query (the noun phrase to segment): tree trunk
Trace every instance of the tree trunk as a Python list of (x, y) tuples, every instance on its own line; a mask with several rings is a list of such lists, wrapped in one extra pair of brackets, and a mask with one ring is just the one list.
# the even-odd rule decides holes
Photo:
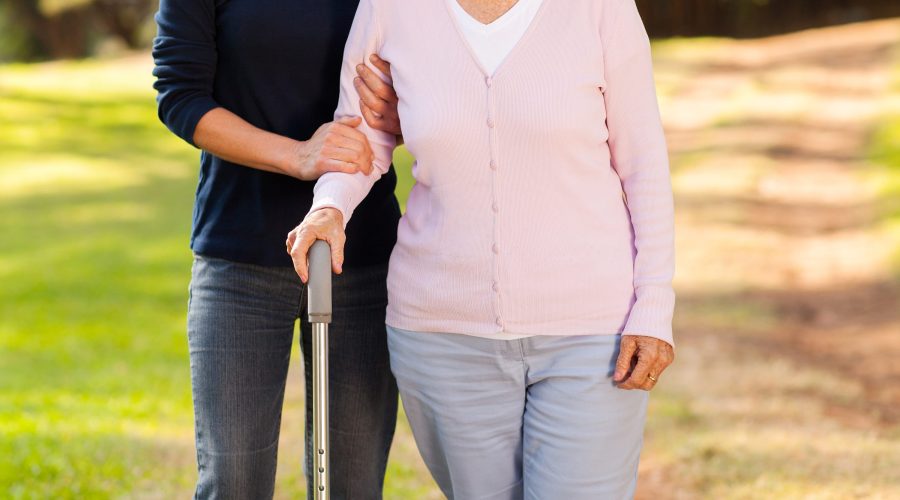
[(130, 48), (135, 49), (141, 47), (140, 32), (143, 24), (154, 11), (156, 4), (153, 0), (94, 0), (94, 11), (97, 17), (110, 33), (120, 39)]
[(41, 11), (37, 0), (7, 0), (13, 11), (22, 21), (40, 44), (46, 56), (53, 59), (86, 57), (89, 53), (89, 39), (92, 16), (90, 4), (64, 10), (51, 16), (46, 15)]

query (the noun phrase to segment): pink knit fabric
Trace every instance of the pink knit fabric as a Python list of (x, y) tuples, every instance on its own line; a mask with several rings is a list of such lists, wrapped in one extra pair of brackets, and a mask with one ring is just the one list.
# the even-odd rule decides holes
[[(674, 271), (673, 204), (666, 145), (656, 100), (648, 38), (633, 0), (545, 0), (526, 34), (493, 75), (486, 75), (461, 36), (444, 0), (362, 0), (346, 47), (337, 117), (358, 114), (359, 97), (352, 83), (356, 66), (374, 52), (391, 62), (406, 146), (417, 160), (412, 170), (416, 181), (399, 227), (398, 242), (390, 259), (388, 324), (405, 330), (486, 335), (498, 333), (555, 335), (624, 334), (649, 335), (672, 343), (672, 317), (675, 298), (671, 283)], [(317, 182), (312, 210), (330, 206), (343, 211), (346, 221), (374, 183), (390, 167), (395, 138), (362, 125), (377, 155), (373, 175), (328, 173)]]

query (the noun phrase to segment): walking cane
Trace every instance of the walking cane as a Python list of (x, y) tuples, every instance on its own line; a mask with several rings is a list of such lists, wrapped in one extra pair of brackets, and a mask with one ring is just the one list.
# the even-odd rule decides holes
[(312, 326), (313, 364), (313, 412), (314, 486), (314, 500), (328, 500), (330, 496), (329, 457), (329, 424), (328, 361), (328, 326), (332, 319), (332, 294), (331, 253), (328, 243), (319, 239), (311, 247), (308, 256), (309, 269), (308, 294), (308, 311), (309, 321)]

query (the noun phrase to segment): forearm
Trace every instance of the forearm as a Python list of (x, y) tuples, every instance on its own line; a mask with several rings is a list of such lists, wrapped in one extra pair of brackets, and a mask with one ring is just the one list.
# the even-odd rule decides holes
[[(310, 213), (326, 208), (335, 208), (342, 213), (344, 226), (350, 219), (354, 211), (381, 176), (389, 170), (393, 151), (396, 146), (397, 136), (392, 133), (373, 128), (366, 121), (362, 121), (358, 129), (367, 137), (373, 153), (372, 171), (368, 173), (359, 172), (351, 175), (339, 173), (329, 173), (321, 176), (314, 189), (314, 198)], [(379, 25), (371, 0), (363, 0), (360, 4), (347, 41), (341, 73), (340, 95), (335, 118), (356, 116), (359, 110), (358, 106), (362, 99), (359, 93), (359, 88), (354, 82), (358, 64), (366, 64), (366, 55), (376, 53), (381, 49), (377, 44)], [(380, 74), (378, 78), (386, 79), (386, 75)]]
[(356, 208), (368, 194), (374, 185), (382, 175), (381, 169), (373, 168), (372, 172), (368, 175), (360, 173), (355, 174), (329, 173), (320, 177), (314, 189), (314, 198), (310, 213), (326, 208), (333, 208), (338, 210), (342, 215), (344, 227), (349, 222)]
[(265, 171), (294, 176), (296, 171), (295, 165), (299, 162), (304, 150), (304, 142), (266, 131), (254, 126), (230, 111), (220, 107), (207, 112), (199, 121), (194, 133), (193, 142), (202, 149), (218, 157), (230, 162)]

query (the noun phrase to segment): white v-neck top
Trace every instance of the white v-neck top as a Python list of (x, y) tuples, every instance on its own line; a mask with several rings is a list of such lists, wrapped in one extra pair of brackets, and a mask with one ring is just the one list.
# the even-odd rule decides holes
[(473, 51), (488, 74), (493, 74), (502, 63), (528, 29), (540, 7), (543, 0), (520, 0), (504, 14), (489, 24), (484, 24), (473, 17), (461, 7), (457, 0), (446, 0), (450, 5), (451, 9), (457, 20), (460, 30)]
[[(544, 1), (527, 31), (493, 74), (487, 74), (462, 35), (446, 0), (361, 0), (345, 49), (337, 117), (359, 115), (359, 96), (353, 82), (357, 67), (375, 52), (390, 63), (406, 145), (416, 160), (411, 170), (416, 181), (401, 219), (387, 277), (388, 298), (386, 324), (403, 330), (487, 335), (647, 335), (672, 343), (674, 251), (674, 210), (666, 143), (657, 105), (649, 40), (633, 0), (582, 0)], [(355, 209), (380, 177), (389, 171), (396, 136), (370, 128), (364, 121), (357, 128), (368, 136), (375, 158), (371, 174), (328, 172), (317, 181), (312, 210), (333, 206), (352, 224), (366, 223), (352, 217)]]

